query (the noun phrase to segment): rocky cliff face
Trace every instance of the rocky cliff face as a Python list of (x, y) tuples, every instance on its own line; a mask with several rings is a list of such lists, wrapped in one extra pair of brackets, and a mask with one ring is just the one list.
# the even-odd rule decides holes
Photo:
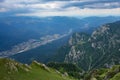
[(96, 30), (90, 35), (83, 33), (74, 33), (72, 37), (71, 37), (69, 41), (68, 46), (71, 46), (69, 47), (69, 51), (70, 52), (66, 53), (65, 57), (64, 62), (68, 62), (69, 64), (69, 62), (74, 63), (80, 66), (85, 70), (90, 70), (95, 68), (104, 67), (111, 67), (112, 65), (119, 64), (120, 62), (120, 32), (119, 33), (120, 29), (120, 21), (112, 23), (109, 24), (106, 24), (102, 26)]

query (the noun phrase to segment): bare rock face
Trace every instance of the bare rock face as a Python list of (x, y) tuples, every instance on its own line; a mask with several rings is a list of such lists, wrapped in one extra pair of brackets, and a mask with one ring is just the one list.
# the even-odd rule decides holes
[(7, 63), (6, 63), (5, 67), (10, 67), (8, 68), (10, 72), (11, 71), (14, 72), (12, 71), (18, 72), (17, 64), (18, 65), (17, 63), (13, 63), (9, 62)]
[(33, 64), (38, 65), (36, 66), (40, 67), (49, 72), (51, 70), (44, 64), (40, 63), (36, 61), (33, 61)]
[(64, 75), (63, 73), (62, 77), (69, 76), (67, 72), (64, 72)]
[(81, 56), (82, 58), (82, 55), (86, 52), (82, 51), (77, 51), (75, 48), (75, 46), (72, 46), (70, 51), (69, 54), (67, 54), (65, 58), (65, 62), (69, 62), (69, 61), (73, 63), (77, 64), (80, 58)]
[(70, 63), (68, 62), (73, 63), (74, 63), (82, 67), (83, 69), (88, 70), (89, 70), (103, 66), (101, 67), (111, 67), (112, 65), (119, 64), (120, 60), (120, 30), (120, 21), (119, 21), (117, 22), (116, 22), (108, 24), (102, 26), (96, 30), (90, 35), (88, 35), (84, 33), (74, 33), (72, 37), (70, 38), (68, 46), (71, 46), (69, 51), (65, 56), (65, 60), (63, 61)]
[(3, 64), (4, 68), (7, 69), (7, 74), (13, 75), (11, 74), (15, 73), (19, 73), (21, 71), (25, 72), (29, 72), (31, 68), (30, 66), (19, 63), (10, 59), (1, 59), (0, 65), (1, 64)]

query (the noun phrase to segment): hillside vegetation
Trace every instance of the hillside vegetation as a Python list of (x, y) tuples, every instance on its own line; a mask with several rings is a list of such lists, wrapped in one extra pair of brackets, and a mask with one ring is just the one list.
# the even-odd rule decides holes
[(58, 71), (54, 69), (50, 68), (43, 64), (39, 63), (35, 61), (33, 61), (31, 65), (22, 64), (17, 62), (13, 60), (7, 59), (0, 59), (0, 80), (74, 80), (71, 76), (71, 78), (67, 75), (62, 74)]
[[(54, 57), (55, 57), (53, 61), (63, 62), (76, 64), (84, 70), (87, 71), (91, 71), (91, 70), (103, 67), (108, 68), (112, 67), (114, 65), (118, 65), (120, 62), (120, 21), (118, 21), (116, 22), (103, 25), (92, 33), (91, 35), (84, 33), (74, 33), (69, 40), (67, 44), (59, 49), (57, 53)], [(61, 55), (63, 56), (60, 56)]]

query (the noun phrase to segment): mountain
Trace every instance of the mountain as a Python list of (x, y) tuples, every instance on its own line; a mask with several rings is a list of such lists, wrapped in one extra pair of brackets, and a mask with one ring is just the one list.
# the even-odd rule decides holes
[[(64, 24), (63, 25), (63, 20), (65, 19), (61, 18), (58, 18), (58, 20), (54, 18), (42, 18), (26, 17), (5, 17), (7, 18), (1, 17), (3, 18), (0, 18), (0, 44), (1, 44), (0, 47), (0, 51), (3, 51), (11, 49), (12, 47), (21, 43), (26, 42), (27, 42), (32, 39), (38, 40), (42, 37), (44, 37), (48, 35), (60, 34), (64, 34), (70, 30), (72, 28), (69, 26), (65, 26), (69, 24), (68, 23)], [(74, 19), (72, 20), (68, 18), (65, 18), (69, 20), (71, 23)], [(61, 23), (59, 21), (60, 19)], [(76, 22), (76, 19), (75, 20)]]
[(28, 17), (18, 17), (12, 16), (14, 17), (0, 17), (0, 39), (0, 51), (4, 51), (12, 48), (13, 46), (23, 42), (29, 41), (31, 39), (38, 39), (47, 35), (59, 34), (63, 34), (67, 32), (71, 29), (74, 31), (80, 31), (87, 32), (91, 32), (94, 28), (95, 27), (99, 26), (105, 23), (112, 22), (120, 19), (117, 17), (111, 17), (113, 16), (105, 17), (92, 17), (81, 19), (69, 17), (50, 17), (44, 18)]
[[(90, 34), (89, 32), (79, 32), (81, 33), (76, 32), (70, 37), (69, 38), (70, 35), (63, 37), (52, 42), (30, 50), (25, 52), (21, 52), (21, 54), (16, 54), (13, 56), (9, 56), (16, 60), (15, 61), (10, 59), (0, 58), (0, 70), (1, 68), (0, 75), (0, 79), (3, 80), (40, 80), (67, 80), (119, 80), (120, 78), (120, 58), (119, 60), (120, 54), (120, 31), (120, 21), (116, 21), (116, 22), (105, 24), (99, 27)], [(39, 63), (37, 61), (42, 61), (47, 64), (48, 61), (47, 67), (45, 64)], [(47, 36), (47, 39), (51, 38), (51, 36)], [(64, 44), (67, 42), (67, 44), (63, 46), (61, 45)], [(55, 53), (57, 50), (57, 54), (54, 55), (54, 51)], [(47, 55), (42, 56), (42, 54), (46, 54), (47, 52)], [(36, 42), (36, 39), (31, 41)], [(17, 62), (17, 61), (24, 62), (22, 63)], [(29, 65), (27, 64), (22, 64), (25, 63), (29, 63)], [(32, 61), (34, 60), (38, 60), (36, 61)], [(49, 62), (50, 61), (54, 61), (53, 62)], [(61, 62), (63, 63), (58, 63)]]
[(22, 64), (10, 59), (0, 59), (0, 70), (1, 68), (0, 75), (0, 80), (49, 80), (47, 79), (52, 80), (76, 80), (74, 79), (73, 78), (68, 76), (66, 72), (66, 75), (64, 74), (62, 74), (58, 71), (54, 69), (50, 68), (43, 64), (36, 62), (38, 61), (33, 61), (31, 65), (23, 64)]
[[(120, 31), (120, 21), (116, 21), (118, 22), (110, 23), (103, 25), (96, 30), (90, 35), (91, 34), (81, 33), (74, 33), (70, 39), (69, 40), (68, 44), (67, 44), (59, 49), (56, 55), (54, 56), (53, 61), (64, 62), (77, 64), (79, 66), (83, 69), (87, 71), (90, 71), (97, 68), (104, 67), (110, 67), (116, 64), (120, 64), (120, 58), (119, 60), (120, 54)], [(61, 55), (63, 56), (60, 56)]]
[[(37, 60), (44, 63), (48, 62), (50, 57), (55, 54), (59, 47), (60, 47), (66, 43), (70, 35), (74, 32), (84, 32), (90, 34), (95, 29), (101, 25), (105, 23), (112, 22), (120, 19), (118, 18), (120, 17), (111, 17), (113, 16), (105, 17), (90, 17), (81, 19), (77, 18), (69, 17), (58, 17), (60, 16), (54, 17), (39, 18), (33, 17), (15, 17), (10, 16), (12, 17), (0, 17), (0, 45), (0, 57), (10, 57), (14, 59), (23, 63), (31, 63), (32, 60)], [(21, 60), (22, 57), (24, 57), (25, 58)], [(29, 55), (29, 57), (27, 56), (25, 55)], [(50, 47), (52, 48), (49, 48)]]

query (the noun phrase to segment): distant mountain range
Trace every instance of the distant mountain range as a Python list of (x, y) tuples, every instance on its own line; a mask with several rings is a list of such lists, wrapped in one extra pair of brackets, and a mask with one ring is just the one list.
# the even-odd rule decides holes
[(10, 49), (14, 46), (20, 43), (25, 42), (31, 39), (38, 39), (47, 35), (60, 34), (64, 34), (70, 30), (71, 28), (74, 32), (75, 31), (92, 32), (94, 28), (99, 26), (105, 23), (112, 22), (113, 22), (119, 19), (119, 17), (114, 17), (111, 16), (107, 17), (90, 17), (82, 19), (67, 17), (50, 17), (44, 18), (28, 17), (0, 17), (0, 47), (0, 51), (4, 51)]
[[(21, 55), (21, 57), (25, 57), (28, 58), (22, 61), (23, 62), (30, 61), (34, 59), (37, 60), (39, 59), (39, 61), (44, 62), (49, 61), (48, 58), (50, 58), (49, 56), (54, 55), (52, 54), (56, 53), (56, 50), (67, 42), (68, 38), (71, 34), (70, 35), (58, 40), (58, 38), (56, 42), (49, 43), (52, 44), (57, 46), (56, 48), (51, 48), (51, 51), (44, 51), (42, 50), (42, 46), (40, 45), (36, 47), (33, 46), (34, 43), (35, 45), (37, 40), (37, 43), (41, 42), (46, 42), (46, 39), (42, 40), (39, 40), (42, 38), (48, 36), (52, 36), (57, 34), (58, 35), (64, 35), (70, 31), (71, 29), (73, 33), (74, 32), (83, 32), (91, 34), (95, 29), (101, 25), (109, 22), (113, 22), (119, 20), (119, 17), (115, 17), (110, 16), (106, 17), (90, 17), (81, 19), (77, 18), (67, 17), (49, 17), (45, 18), (27, 17), (1, 17), (0, 20), (0, 39), (0, 52), (1, 57), (4, 56), (10, 56), (14, 54), (21, 53), (23, 54), (19, 54), (19, 59)], [(49, 49), (48, 48), (46, 43), (45, 46), (43, 46), (45, 49)], [(30, 58), (26, 57), (27, 54), (32, 55)], [(15, 60), (17, 57), (18, 59), (17, 55), (14, 55)], [(33, 40), (32, 44), (31, 45), (30, 41)], [(62, 42), (60, 46), (59, 43), (59, 41)], [(47, 56), (48, 57), (47, 58), (45, 57), (43, 56)], [(22, 45), (23, 45), (23, 47), (19, 46)], [(42, 59), (40, 58), (39, 57), (43, 57)], [(37, 56), (38, 58), (34, 57)], [(51, 39), (47, 40), (50, 41), (50, 40)], [(44, 43), (40, 43), (42, 44)], [(27, 43), (27, 47), (26, 45)], [(34, 54), (33, 53), (34, 51)], [(6, 54), (3, 54), (4, 53)]]

